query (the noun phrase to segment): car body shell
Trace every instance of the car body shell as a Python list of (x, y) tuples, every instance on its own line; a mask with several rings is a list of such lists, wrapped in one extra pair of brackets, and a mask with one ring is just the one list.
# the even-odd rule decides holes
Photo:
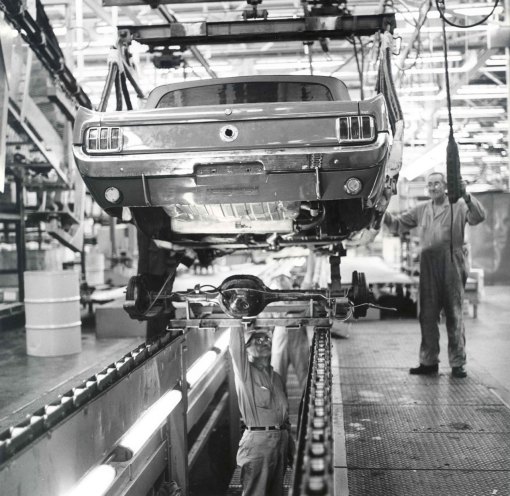
[[(322, 243), (333, 240), (352, 238), (358, 230), (375, 227), (380, 216), (374, 208), (383, 190), (386, 173), (385, 168), (393, 142), (383, 95), (360, 101), (351, 101), (344, 83), (335, 78), (319, 76), (251, 76), (179, 83), (160, 86), (152, 91), (143, 110), (100, 112), (80, 108), (75, 121), (73, 150), (78, 168), (90, 192), (99, 205), (112, 215), (120, 216), (129, 208), (138, 226), (152, 238), (184, 245), (205, 247), (222, 241), (233, 246), (239, 244), (239, 236), (253, 234), (252, 241), (260, 242), (276, 232), (290, 240)], [(273, 83), (284, 84), (322, 85), (327, 89), (330, 101), (280, 101), (195, 105), (196, 95), (210, 91), (211, 85), (262, 85)], [(97, 129), (98, 137), (103, 129), (119, 129), (120, 141), (113, 149), (100, 148), (100, 138), (87, 142), (91, 129)], [(193, 91), (194, 99), (183, 107), (156, 108), (166, 94)], [(354, 193), (345, 186), (351, 177), (360, 180), (361, 188)], [(107, 201), (106, 191), (114, 186), (120, 193), (115, 202)], [(321, 223), (328, 217), (326, 229)], [(158, 217), (154, 223), (147, 219)], [(363, 134), (365, 139), (355, 139)]]

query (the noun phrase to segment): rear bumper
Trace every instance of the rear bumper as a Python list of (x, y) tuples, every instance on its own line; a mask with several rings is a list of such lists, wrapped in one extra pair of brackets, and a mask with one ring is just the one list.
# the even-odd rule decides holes
[[(372, 198), (375, 181), (384, 169), (390, 146), (390, 137), (385, 133), (381, 133), (373, 144), (354, 147), (314, 147), (276, 150), (230, 151), (183, 153), (95, 156), (85, 155), (80, 146), (75, 146), (74, 152), (79, 170), (95, 200), (103, 208), (122, 207), (164, 206), (174, 204), (203, 204), (330, 200), (360, 198)], [(364, 186), (357, 196), (348, 195), (343, 188), (346, 180), (354, 176), (359, 178)], [(110, 186), (116, 186), (122, 193), (121, 201), (115, 205), (105, 201), (104, 192)]]
[[(199, 177), (159, 176), (147, 176), (123, 178), (83, 178), (95, 199), (102, 208), (125, 207), (164, 206), (175, 204), (209, 204), (290, 201), (305, 201), (346, 199), (371, 197), (374, 185), (383, 167), (380, 165), (360, 170), (322, 171), (318, 173), (318, 179), (315, 171), (275, 173), (267, 173), (237, 176), (220, 176), (205, 180)], [(363, 185), (362, 191), (356, 196), (348, 195), (342, 187), (347, 179), (354, 176), (359, 178)], [(116, 186), (121, 192), (121, 201), (114, 205), (105, 200), (104, 193), (109, 186)]]

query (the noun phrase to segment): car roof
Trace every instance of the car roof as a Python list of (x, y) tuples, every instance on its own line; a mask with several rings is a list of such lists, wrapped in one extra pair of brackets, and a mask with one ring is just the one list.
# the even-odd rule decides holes
[(328, 87), (332, 94), (334, 100), (351, 101), (346, 84), (334, 77), (328, 76), (298, 75), (257, 75), (255, 76), (239, 76), (233, 77), (186, 81), (161, 85), (153, 89), (150, 93), (147, 100), (146, 108), (154, 108), (164, 95), (172, 91), (195, 87), (208, 86), (226, 83), (259, 82), (300, 82), (321, 84)]

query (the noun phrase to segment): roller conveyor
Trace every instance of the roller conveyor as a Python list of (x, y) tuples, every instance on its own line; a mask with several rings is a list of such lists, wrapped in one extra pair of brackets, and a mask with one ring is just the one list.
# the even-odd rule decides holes
[[(137, 478), (150, 489), (147, 479), (155, 483), (163, 472), (168, 471), (181, 488), (185, 488), (187, 474), (195, 462), (217, 418), (226, 412), (229, 399), (224, 384), (227, 379), (226, 352), (227, 339), (223, 329), (207, 332), (209, 348), (199, 357), (196, 350), (188, 356), (191, 366), (187, 370), (187, 395), (182, 392), (183, 343), (195, 344), (204, 337), (202, 329), (184, 334), (173, 331), (167, 332), (158, 340), (140, 346), (31, 415), (24, 421), (4, 431), (0, 438), (0, 486), (6, 495), (19, 490), (18, 494), (58, 495), (67, 493), (91, 472), (109, 467), (113, 476), (107, 494), (138, 494), (140, 482), (135, 484)], [(325, 419), (320, 410), (328, 402), (321, 399), (320, 405), (307, 393), (309, 405), (305, 408), (298, 452), (323, 453), (317, 442), (325, 441), (327, 451), (331, 441), (330, 435), (317, 438), (317, 433)], [(318, 350), (317, 359), (312, 360), (309, 391), (319, 390), (322, 397), (330, 388), (325, 381), (327, 374), (325, 366), (327, 328), (320, 328), (316, 333), (314, 348)], [(200, 442), (189, 447), (182, 433), (196, 425), (206, 409), (212, 406), (214, 411), (199, 437)], [(152, 419), (152, 431), (144, 434), (145, 438), (140, 441), (132, 432), (149, 415)], [(25, 478), (27, 472), (38, 474), (51, 474), (42, 486), (38, 478)], [(306, 442), (308, 432), (313, 427), (315, 436), (313, 446)], [(324, 483), (330, 485), (330, 467), (322, 472)], [(304, 468), (308, 463), (307, 454), (298, 457)], [(305, 473), (305, 484), (318, 480)], [(150, 412), (162, 403), (162, 413)], [(167, 451), (172, 451), (169, 468)], [(50, 466), (59, 466), (58, 472), (51, 470)], [(144, 464), (140, 462), (148, 458), (150, 462)], [(218, 391), (220, 400), (215, 403)], [(332, 432), (328, 426), (324, 432)]]

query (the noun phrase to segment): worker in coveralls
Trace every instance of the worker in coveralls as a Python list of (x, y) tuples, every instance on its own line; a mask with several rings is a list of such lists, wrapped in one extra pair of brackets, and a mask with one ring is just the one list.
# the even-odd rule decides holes
[(270, 366), (271, 352), (271, 338), (269, 332), (265, 330), (244, 331), (240, 326), (230, 330), (230, 351), (232, 358), (240, 412), (246, 428), (241, 439), (237, 455), (237, 463), (241, 469), (241, 478), (243, 489), (242, 496), (278, 496), (283, 495), (283, 479), (288, 460), (293, 452), (293, 444), (288, 413), (288, 401), (284, 385), (281, 378)]
[(387, 212), (384, 218), (384, 222), (392, 232), (406, 232), (413, 228), (417, 227), (419, 231), (421, 253), (419, 290), (421, 341), (419, 356), (420, 366), (410, 369), (410, 374), (421, 375), (429, 375), (438, 373), (439, 353), (439, 322), (441, 309), (445, 313), (448, 338), (448, 355), (453, 377), (462, 378), (467, 376), (466, 370), (465, 333), (462, 310), (464, 297), (464, 289), (469, 271), (468, 253), (464, 238), (466, 224), (477, 225), (485, 219), (485, 211), (482, 205), (473, 197), (466, 193), (465, 184), (462, 185), (462, 198), (450, 206), (447, 196), (445, 176), (441, 173), (434, 172), (427, 177), (427, 189), (432, 200), (418, 203), (415, 207), (395, 217)]
[[(298, 329), (289, 330), (284, 326), (275, 326), (273, 331), (272, 342), (271, 365), (276, 372), (281, 376), (284, 384), (286, 384), (289, 364), (292, 364), (296, 374), (300, 388), (304, 390), (307, 381), (310, 346), (308, 339), (306, 327), (301, 325)], [(289, 276), (281, 275), (272, 278), (269, 285), (270, 289), (288, 290), (293, 289), (292, 281)], [(275, 315), (276, 318), (281, 315)]]

